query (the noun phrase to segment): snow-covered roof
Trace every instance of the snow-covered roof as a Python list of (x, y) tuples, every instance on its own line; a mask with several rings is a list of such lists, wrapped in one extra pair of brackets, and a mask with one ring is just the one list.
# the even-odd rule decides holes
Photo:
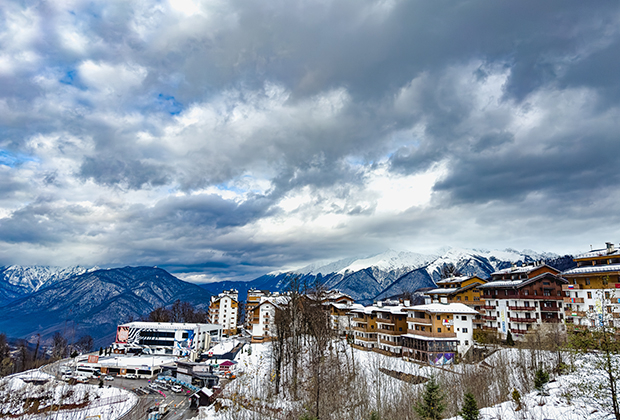
[(448, 294), (453, 293), (459, 290), (459, 288), (437, 288), (424, 292), (427, 294)]
[(607, 247), (603, 249), (591, 250), (591, 251), (581, 254), (575, 257), (575, 259), (584, 259), (600, 257), (613, 256), (617, 257), (620, 256), (620, 249), (614, 249), (613, 251), (609, 252), (608, 253)]
[(191, 323), (177, 323), (155, 322), (130, 322), (118, 326), (134, 328), (152, 328), (162, 330), (189, 330), (187, 329), (195, 330), (197, 329), (210, 331), (214, 330), (223, 329), (220, 325), (213, 324)]
[(588, 273), (607, 272), (620, 271), (620, 264), (606, 264), (608, 265), (603, 265), (583, 266), (570, 269), (562, 273), (562, 275), (566, 275)]
[(133, 367), (149, 366), (150, 367), (159, 366), (176, 362), (179, 358), (175, 357), (162, 355), (153, 355), (151, 356), (106, 356), (104, 357), (100, 356), (97, 363), (80, 362), (78, 365), (93, 366), (110, 366)]
[(420, 305), (408, 307), (406, 308), (410, 311), (421, 311), (433, 313), (452, 313), (475, 314), (479, 312), (470, 307), (461, 303), (452, 303), (448, 304), (436, 303), (432, 303), (430, 304)]
[(400, 314), (405, 315), (407, 314), (406, 310), (410, 308), (402, 305), (394, 306), (371, 306), (363, 307), (362, 305), (358, 305), (361, 306), (350, 310), (351, 312), (355, 312), (359, 313), (370, 314), (378, 312), (386, 312), (394, 314)]
[(452, 277), (440, 280), (435, 283), (437, 284), (445, 284), (458, 283), (469, 280), (470, 279), (478, 276), (460, 276), (456, 277)]
[(514, 287), (519, 286), (523, 283), (529, 280), (527, 279), (522, 279), (518, 280), (502, 280), (489, 282), (483, 285), (478, 286), (478, 288), (486, 288), (507, 287)]

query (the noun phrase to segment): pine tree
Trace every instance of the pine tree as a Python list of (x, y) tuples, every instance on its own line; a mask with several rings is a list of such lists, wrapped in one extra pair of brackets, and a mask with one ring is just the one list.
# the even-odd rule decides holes
[(425, 385), (424, 394), (421, 400), (415, 403), (414, 410), (419, 417), (424, 420), (439, 420), (443, 417), (441, 415), (447, 406), (444, 402), (445, 396), (442, 391), (440, 386), (435, 379), (434, 375), (432, 375)]
[(464, 396), (463, 406), (459, 414), (464, 420), (479, 420), (479, 410), (475, 398), (472, 393), (468, 392)]
[(509, 346), (514, 346), (515, 343), (514, 342), (511, 331), (508, 331), (507, 333), (506, 344)]
[(549, 373), (545, 372), (543, 369), (539, 368), (536, 372), (535, 374), (534, 383), (534, 388), (538, 391), (539, 395), (542, 395), (544, 390), (544, 385), (549, 382)]

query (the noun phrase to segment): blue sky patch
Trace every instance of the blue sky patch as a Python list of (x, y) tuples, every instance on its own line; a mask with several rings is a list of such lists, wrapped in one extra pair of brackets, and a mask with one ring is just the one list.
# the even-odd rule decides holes
[(177, 115), (181, 113), (183, 109), (183, 105), (174, 98), (176, 97), (169, 95), (165, 95), (160, 93), (157, 98), (158, 104), (167, 112), (171, 115)]
[(20, 154), (14, 154), (8, 151), (0, 149), (0, 165), (8, 166), (12, 168), (17, 166), (25, 162), (37, 161), (32, 157), (26, 155)]

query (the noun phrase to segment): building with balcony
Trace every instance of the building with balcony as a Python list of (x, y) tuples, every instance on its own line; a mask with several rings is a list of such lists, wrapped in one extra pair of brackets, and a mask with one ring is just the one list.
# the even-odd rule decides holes
[(482, 317), (484, 311), (483, 307), (485, 303), (478, 286), (487, 283), (487, 281), (477, 276), (460, 276), (443, 279), (436, 282), (437, 288), (424, 293), (431, 298), (431, 302), (440, 303), (462, 303), (474, 309), (479, 312), (474, 319), (474, 328), (482, 328), (484, 324)]
[(251, 310), (247, 315), (250, 320), (251, 326), (251, 342), (261, 342), (270, 341), (276, 336), (275, 323), (276, 311), (287, 305), (290, 300), (289, 296), (274, 293), (269, 296), (265, 296), (261, 297), (260, 303)]
[(407, 307), (407, 333), (402, 335), (402, 352), (403, 358), (420, 361), (434, 365), (443, 365), (452, 363), (459, 354), (464, 354), (473, 346), (473, 321), (478, 312), (472, 308), (461, 303), (446, 304), (442, 303), (430, 303), (430, 304)]
[(223, 335), (232, 335), (237, 334), (237, 326), (239, 318), (239, 310), (238, 291), (232, 288), (231, 290), (225, 291), (216, 296), (212, 296), (209, 307), (209, 322), (213, 324), (221, 325), (223, 330)]
[(565, 317), (567, 325), (594, 327), (604, 325), (620, 328), (620, 250), (615, 248), (614, 243), (606, 243), (606, 247), (581, 254), (574, 258), (578, 266), (562, 273), (569, 283), (563, 286)]
[(564, 314), (563, 309), (563, 295), (562, 286), (568, 284), (566, 280), (558, 275), (559, 271), (544, 264), (536, 264), (520, 267), (512, 267), (492, 273), (492, 281), (478, 287), (482, 292), (482, 297), (486, 303), (482, 306), (485, 311), (483, 318), (485, 324), (483, 329), (496, 332), (505, 339), (509, 330), (514, 338), (518, 339), (528, 332), (533, 330), (543, 323), (563, 323)]

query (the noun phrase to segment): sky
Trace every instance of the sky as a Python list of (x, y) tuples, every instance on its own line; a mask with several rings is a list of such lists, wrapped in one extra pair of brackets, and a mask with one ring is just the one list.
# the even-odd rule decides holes
[(0, 4), (0, 265), (160, 266), (191, 281), (248, 280), (273, 270), (305, 266), (311, 262), (378, 253), (390, 249), (429, 253), (442, 247), (531, 249), (561, 254), (582, 252), (620, 239), (620, 5), (614, 1), (485, 1), (175, 0), (98, 0), (6, 1)]

